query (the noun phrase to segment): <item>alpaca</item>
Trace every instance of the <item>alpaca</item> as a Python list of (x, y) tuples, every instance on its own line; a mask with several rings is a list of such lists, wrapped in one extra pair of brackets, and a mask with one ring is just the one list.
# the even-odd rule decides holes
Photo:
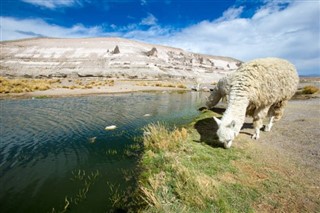
[[(228, 96), (231, 86), (231, 81), (232, 75), (230, 74), (220, 79), (215, 88), (210, 92), (210, 96), (207, 99), (206, 105), (209, 110), (219, 103), (219, 101), (224, 99), (228, 101)], [(270, 117), (271, 118), (269, 124), (265, 127), (264, 131), (270, 131), (273, 124), (273, 122), (279, 121), (281, 118), (283, 114), (283, 110), (287, 102), (283, 101), (278, 103), (271, 106), (268, 112), (268, 117)], [(249, 105), (246, 110), (246, 116), (253, 116), (255, 110), (255, 106), (253, 105)]]
[(266, 116), (270, 117), (269, 123), (265, 127), (264, 131), (270, 131), (274, 123), (280, 119), (283, 113), (285, 107), (288, 101), (295, 93), (298, 85), (299, 79), (297, 72), (293, 64), (283, 59), (275, 58), (264, 58), (262, 59), (258, 59), (242, 64), (230, 77), (230, 88), (228, 94), (229, 98), (227, 108), (221, 120), (214, 118), (219, 127), (217, 134), (221, 143), (223, 143), (225, 148), (230, 148), (233, 140), (239, 133), (245, 119), (246, 115), (253, 117), (253, 124), (255, 131), (254, 135), (251, 137), (254, 139), (259, 139), (260, 135), (260, 130), (263, 124), (263, 120)]
[(210, 92), (210, 96), (207, 98), (206, 105), (209, 109), (216, 105), (220, 100), (225, 98), (228, 99), (228, 97), (227, 97), (230, 90), (231, 76), (232, 75), (228, 75), (228, 76), (221, 78), (214, 89)]

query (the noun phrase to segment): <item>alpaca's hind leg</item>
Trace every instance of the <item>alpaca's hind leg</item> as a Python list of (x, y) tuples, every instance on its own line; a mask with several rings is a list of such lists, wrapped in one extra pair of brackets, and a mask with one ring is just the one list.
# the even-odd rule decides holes
[(259, 139), (260, 135), (260, 130), (263, 126), (263, 120), (266, 116), (268, 113), (270, 106), (263, 108), (259, 108), (255, 110), (253, 117), (253, 124), (255, 132), (253, 136), (251, 137), (254, 139)]
[(265, 126), (264, 131), (269, 132), (271, 129), (274, 123), (274, 121), (275, 117), (273, 116), (271, 116), (269, 120), (269, 123)]
[(284, 109), (287, 103), (287, 101), (281, 101), (271, 106), (269, 112), (268, 111), (268, 116), (270, 116), (270, 118), (269, 123), (265, 126), (264, 131), (271, 131), (271, 129), (274, 123), (280, 120), (283, 115)]

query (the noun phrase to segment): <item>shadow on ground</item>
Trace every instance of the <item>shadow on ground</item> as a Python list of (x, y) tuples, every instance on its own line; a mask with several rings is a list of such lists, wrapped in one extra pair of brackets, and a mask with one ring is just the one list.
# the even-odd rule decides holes
[[(200, 136), (200, 140), (194, 142), (202, 142), (207, 144), (213, 147), (218, 148), (223, 148), (223, 144), (219, 142), (217, 134), (218, 126), (214, 119), (212, 117), (210, 118), (205, 118), (196, 122), (194, 126), (195, 130), (196, 129)], [(219, 114), (224, 114), (222, 113), (226, 110), (223, 108), (213, 108), (209, 110)]]

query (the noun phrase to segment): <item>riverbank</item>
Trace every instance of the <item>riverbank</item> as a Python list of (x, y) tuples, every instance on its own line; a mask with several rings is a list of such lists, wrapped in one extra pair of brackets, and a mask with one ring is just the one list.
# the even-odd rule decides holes
[(220, 107), (212, 111), (206, 110), (193, 122), (182, 128), (170, 130), (159, 124), (148, 126), (145, 130), (144, 143), (145, 149), (141, 160), (142, 170), (139, 180), (139, 189), (137, 197), (142, 198), (136, 201), (144, 212), (280, 212), (318, 212), (320, 208), (320, 199), (319, 187), (320, 172), (318, 164), (320, 153), (320, 148), (317, 139), (319, 135), (318, 126), (320, 118), (319, 109), (320, 105), (319, 98), (301, 101), (290, 101), (283, 119), (275, 125), (271, 132), (263, 133), (259, 141), (251, 140), (252, 127), (248, 121), (235, 141), (233, 147), (227, 150), (222, 148), (215, 135), (217, 126), (211, 116), (220, 116), (223, 111)]
[[(161, 80), (163, 81), (149, 80), (125, 80), (92, 77), (88, 78), (83, 78), (43, 79), (11, 79), (1, 78), (1, 89), (3, 90), (0, 94), (0, 99), (15, 99), (38, 98), (66, 97), (75, 96), (82, 96), (104, 94), (139, 92), (152, 91), (186, 91), (191, 89), (192, 82), (186, 81), (183, 82), (179, 81), (169, 81)], [(4, 82), (4, 80), (9, 80), (9, 82)]]

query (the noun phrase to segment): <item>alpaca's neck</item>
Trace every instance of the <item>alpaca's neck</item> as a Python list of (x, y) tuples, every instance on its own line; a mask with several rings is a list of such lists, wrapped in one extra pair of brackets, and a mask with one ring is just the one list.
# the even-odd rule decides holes
[(226, 126), (234, 120), (236, 123), (235, 129), (239, 132), (244, 122), (246, 113), (247, 105), (248, 107), (249, 102), (248, 98), (245, 97), (247, 96), (235, 96), (231, 94), (230, 97), (226, 111), (225, 110), (222, 120), (222, 124), (223, 122)]

